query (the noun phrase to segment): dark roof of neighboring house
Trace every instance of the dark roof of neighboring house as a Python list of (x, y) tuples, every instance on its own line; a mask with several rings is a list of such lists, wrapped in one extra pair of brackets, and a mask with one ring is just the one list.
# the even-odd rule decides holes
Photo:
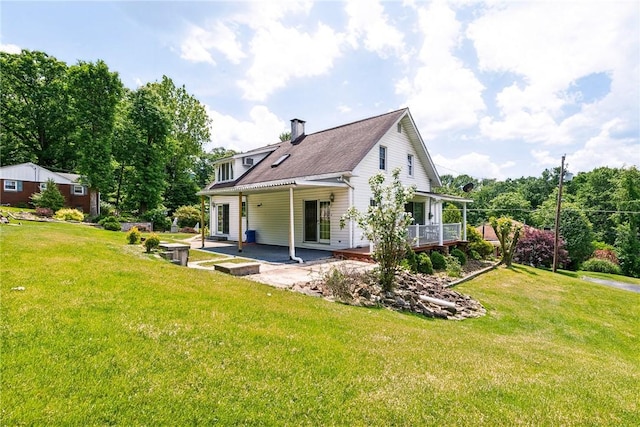
[[(407, 113), (407, 108), (399, 110), (307, 135), (303, 135), (293, 142), (288, 141), (272, 145), (276, 149), (236, 181), (230, 186), (260, 183), (310, 176), (348, 172), (352, 171), (390, 128)], [(288, 154), (286, 159), (276, 167), (272, 167), (275, 161)], [(215, 185), (210, 188), (221, 188), (225, 183)]]

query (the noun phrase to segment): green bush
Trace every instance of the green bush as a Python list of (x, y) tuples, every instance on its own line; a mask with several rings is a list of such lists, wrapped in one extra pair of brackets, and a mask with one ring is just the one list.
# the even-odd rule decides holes
[(200, 220), (201, 214), (200, 209), (194, 206), (180, 206), (174, 213), (174, 217), (178, 218), (178, 225), (180, 228), (189, 227), (194, 227)]
[(458, 259), (450, 254), (443, 258), (445, 259), (446, 269), (447, 275), (451, 277), (462, 277), (462, 267)]
[(58, 187), (52, 179), (49, 179), (46, 184), (46, 188), (39, 193), (35, 193), (31, 195), (31, 200), (35, 207), (44, 208), (48, 208), (55, 212), (59, 210), (64, 206), (65, 200)]
[(158, 208), (150, 210), (141, 215), (140, 218), (144, 221), (153, 222), (153, 229), (157, 231), (165, 231), (171, 229), (171, 220), (166, 214), (166, 208), (163, 206), (159, 206)]
[(430, 254), (430, 259), (432, 263), (432, 266), (434, 270), (444, 270), (446, 267), (445, 257), (439, 252), (435, 251)]
[(582, 264), (581, 269), (585, 271), (598, 272), (610, 274), (622, 274), (621, 268), (617, 265), (610, 261), (605, 259), (591, 258), (586, 261)]
[(469, 242), (468, 248), (470, 252), (473, 251), (477, 252), (481, 258), (486, 258), (494, 253), (494, 249), (493, 245), (489, 242), (483, 239), (481, 234), (473, 227), (467, 224), (467, 239)]
[(426, 274), (433, 274), (433, 267), (432, 262), (429, 256), (424, 252), (421, 252), (417, 258), (418, 261), (417, 266), (417, 270), (419, 273)]
[(158, 248), (158, 247), (160, 243), (160, 239), (157, 234), (154, 233), (149, 236), (146, 239), (144, 243), (145, 249), (146, 247), (146, 252), (149, 253), (154, 249)]
[(127, 233), (126, 237), (129, 244), (136, 244), (140, 243), (141, 238), (141, 234), (137, 227), (133, 226)]
[(55, 214), (55, 218), (61, 220), (66, 221), (70, 220), (74, 221), (78, 221), (80, 222), (84, 220), (84, 214), (76, 209), (66, 208), (58, 210)]
[(476, 250), (470, 249), (469, 252), (470, 257), (474, 260), (481, 260), (482, 258), (482, 257)]
[(97, 223), (102, 226), (104, 229), (112, 231), (120, 231), (121, 229), (121, 225), (119, 221), (116, 217), (112, 216), (107, 216), (109, 217), (104, 218)]
[(456, 248), (451, 251), (451, 255), (457, 258), (461, 266), (465, 265), (467, 261), (467, 257), (465, 253), (461, 250), (457, 248)]

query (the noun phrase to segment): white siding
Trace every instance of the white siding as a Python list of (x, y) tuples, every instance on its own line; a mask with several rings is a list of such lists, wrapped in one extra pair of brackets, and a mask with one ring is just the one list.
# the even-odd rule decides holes
[[(414, 185), (421, 191), (431, 191), (431, 185), (426, 172), (426, 167), (420, 162), (421, 158), (405, 132), (403, 124), (402, 133), (398, 133), (396, 126), (392, 126), (390, 129), (372, 149), (355, 169), (350, 182), (355, 187), (354, 196), (354, 205), (359, 211), (363, 212), (367, 210), (372, 196), (368, 181), (370, 177), (380, 172), (386, 175), (387, 182), (391, 182), (393, 169), (400, 167), (401, 171), (400, 176), (401, 181), (405, 186)], [(381, 145), (387, 147), (387, 168), (384, 172), (379, 169), (379, 149)], [(354, 246), (366, 246), (370, 243), (362, 237), (362, 229), (356, 228)], [(414, 157), (414, 177), (408, 176), (407, 157), (411, 153)], [(426, 210), (430, 209), (427, 202)]]
[[(238, 221), (239, 211), (238, 196), (215, 196), (211, 198), (210, 213), (210, 223), (209, 227), (211, 236), (226, 236), (229, 240), (238, 241)], [(217, 210), (218, 206), (224, 204), (229, 204), (229, 233), (225, 234), (217, 231)], [(243, 220), (242, 240), (245, 241), (247, 236), (243, 233), (246, 231), (246, 225)]]

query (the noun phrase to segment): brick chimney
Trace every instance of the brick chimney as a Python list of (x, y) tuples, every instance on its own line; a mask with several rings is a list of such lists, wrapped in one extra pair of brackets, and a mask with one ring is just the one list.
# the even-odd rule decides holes
[(293, 142), (301, 136), (305, 135), (305, 121), (298, 119), (292, 119), (291, 122), (291, 142)]

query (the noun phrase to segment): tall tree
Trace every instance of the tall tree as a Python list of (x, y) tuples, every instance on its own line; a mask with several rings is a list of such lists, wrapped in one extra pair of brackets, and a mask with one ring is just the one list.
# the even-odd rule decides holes
[(614, 195), (619, 212), (619, 220), (620, 224), (617, 228), (616, 243), (618, 255), (623, 273), (626, 275), (634, 277), (640, 277), (640, 170), (634, 166), (623, 171), (618, 181), (618, 187)]
[(203, 105), (194, 97), (187, 92), (185, 86), (177, 87), (169, 77), (163, 76), (161, 81), (150, 84), (156, 91), (160, 97), (165, 109), (169, 113), (170, 123), (167, 139), (168, 160), (166, 166), (167, 187), (164, 194), (165, 204), (172, 211), (181, 205), (195, 203), (197, 199), (196, 193), (198, 189), (195, 178), (196, 159), (203, 151), (203, 144), (210, 140), (210, 128), (211, 122)]
[[(105, 191), (113, 187), (113, 178), (111, 160), (111, 144), (115, 118), (116, 107), (122, 95), (123, 87), (117, 73), (110, 72), (107, 65), (100, 60), (94, 64), (80, 61), (77, 65), (71, 66), (68, 71), (69, 77), (69, 91), (71, 98), (71, 105), (75, 127), (74, 140), (78, 155), (77, 172), (81, 174), (90, 188), (99, 191)], [(91, 198), (91, 214), (96, 216), (98, 209), (97, 198)]]
[(529, 221), (531, 206), (530, 202), (523, 197), (519, 192), (508, 192), (497, 195), (489, 204), (489, 216), (508, 216), (518, 221), (526, 223)]
[(128, 132), (134, 132), (136, 143), (134, 149), (131, 153), (131, 175), (127, 183), (128, 197), (130, 202), (135, 205), (140, 213), (144, 213), (149, 209), (153, 209), (161, 203), (163, 193), (165, 189), (165, 168), (169, 151), (167, 144), (167, 138), (170, 131), (171, 123), (169, 116), (160, 97), (152, 85), (145, 85), (132, 94), (129, 113), (131, 127)]
[(69, 99), (66, 88), (67, 82), (67, 65), (43, 52), (24, 50), (19, 54), (0, 53), (0, 100), (0, 143), (3, 152), (0, 161), (3, 165), (29, 161), (35, 162), (42, 166), (55, 169), (72, 170), (75, 163), (75, 151), (69, 137), (72, 127), (71, 119), (68, 113)]

